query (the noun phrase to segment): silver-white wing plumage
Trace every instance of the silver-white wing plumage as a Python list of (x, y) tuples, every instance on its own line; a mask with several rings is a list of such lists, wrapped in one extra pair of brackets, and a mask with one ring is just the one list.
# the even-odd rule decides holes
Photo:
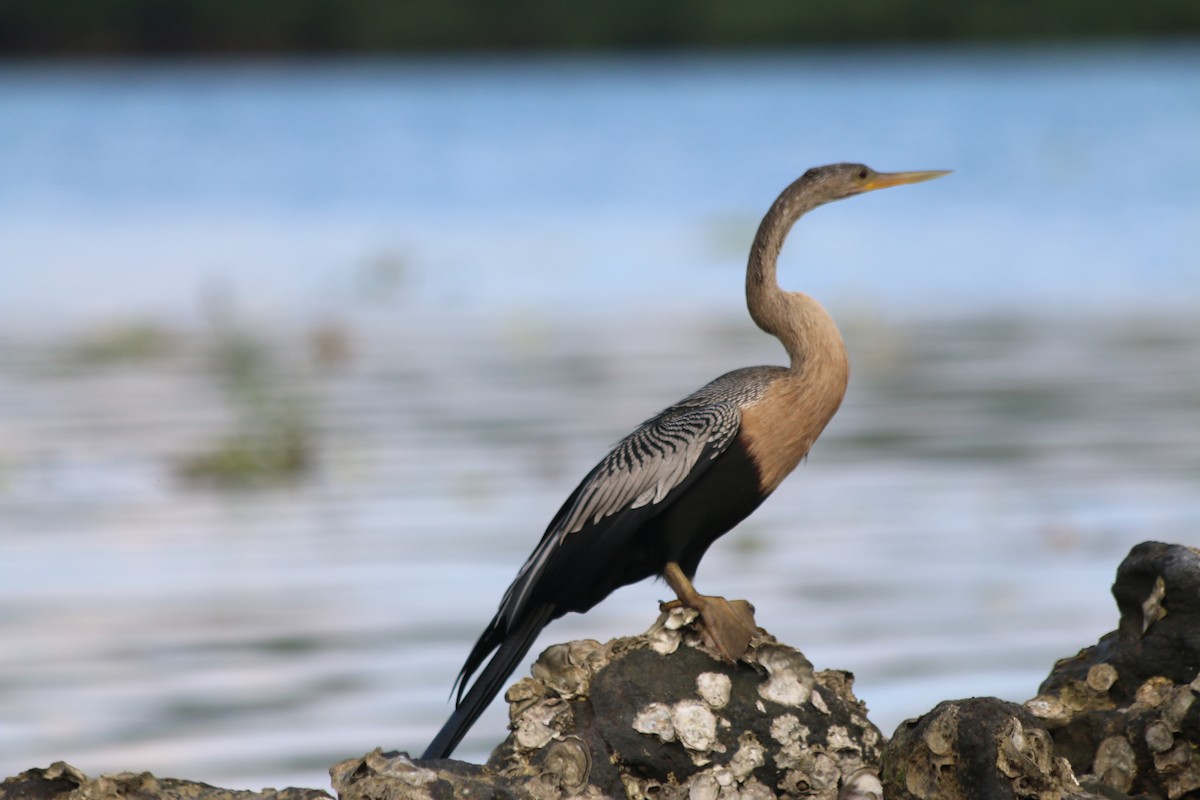
[(717, 456), (726, 448), (736, 432), (740, 415), (736, 406), (726, 403), (693, 408), (675, 407), (641, 426), (617, 445), (586, 480), (556, 527), (566, 536), (617, 512), (660, 502), (692, 472), (705, 450), (709, 451), (709, 458)]
[(498, 616), (507, 625), (519, 617), (532, 590), (551, 557), (566, 538), (621, 512), (660, 503), (692, 474), (725, 451), (736, 436), (740, 425), (742, 405), (762, 391), (759, 381), (738, 380), (738, 373), (759, 371), (753, 368), (729, 373), (642, 424), (615, 446), (584, 480), (558, 514), (504, 596)]

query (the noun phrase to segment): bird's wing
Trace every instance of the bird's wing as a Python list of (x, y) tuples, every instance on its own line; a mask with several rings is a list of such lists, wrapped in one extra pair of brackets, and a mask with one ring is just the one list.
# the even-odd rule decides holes
[(616, 514), (662, 502), (670, 492), (702, 474), (715, 458), (725, 451), (736, 436), (741, 420), (739, 403), (729, 401), (700, 401), (689, 398), (646, 421), (619, 443), (585, 478), (564, 504), (550, 524), (540, 543), (523, 566), (502, 600), (497, 618), (510, 625), (519, 619), (532, 591), (553, 554), (567, 537)]

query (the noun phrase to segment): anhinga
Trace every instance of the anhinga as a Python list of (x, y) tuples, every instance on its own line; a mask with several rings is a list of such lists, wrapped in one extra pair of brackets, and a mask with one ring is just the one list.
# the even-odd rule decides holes
[[(843, 340), (832, 318), (817, 301), (802, 293), (782, 291), (776, 280), (777, 259), (788, 231), (803, 214), (825, 203), (877, 189), (928, 180), (947, 173), (943, 171), (878, 173), (860, 164), (838, 164), (810, 169), (781, 193), (762, 220), (751, 247), (746, 277), (747, 307), (757, 326), (781, 340), (791, 366), (757, 366), (729, 372), (643, 423), (603, 458), (566, 500), (501, 600), (497, 613), (471, 651), (457, 679), (457, 708), (424, 753), (426, 759), (447, 757), (496, 694), (546, 624), (568, 612), (586, 612), (617, 588), (657, 574), (664, 578), (683, 605), (698, 610), (707, 637), (730, 662), (743, 655), (756, 629), (749, 603), (699, 595), (690, 581), (709, 545), (753, 512), (808, 452), (841, 403), (850, 371)], [(467, 682), (490, 654), (487, 664), (467, 692)]]

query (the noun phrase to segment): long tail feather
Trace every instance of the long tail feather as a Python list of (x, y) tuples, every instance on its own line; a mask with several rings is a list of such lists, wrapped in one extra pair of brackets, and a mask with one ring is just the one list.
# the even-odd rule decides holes
[(466, 733), (499, 692), (506, 680), (529, 650), (539, 633), (552, 618), (554, 606), (544, 605), (529, 610), (520, 624), (506, 635), (500, 645), (464, 696), (460, 696), (454, 711), (423, 754), (422, 759), (448, 758)]

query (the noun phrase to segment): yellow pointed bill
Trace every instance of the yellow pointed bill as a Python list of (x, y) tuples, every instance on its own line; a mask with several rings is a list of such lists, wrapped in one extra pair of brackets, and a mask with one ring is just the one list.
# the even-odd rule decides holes
[(935, 170), (931, 171), (919, 171), (884, 173), (877, 173), (866, 183), (865, 190), (867, 191), (926, 181), (950, 174), (951, 170)]

